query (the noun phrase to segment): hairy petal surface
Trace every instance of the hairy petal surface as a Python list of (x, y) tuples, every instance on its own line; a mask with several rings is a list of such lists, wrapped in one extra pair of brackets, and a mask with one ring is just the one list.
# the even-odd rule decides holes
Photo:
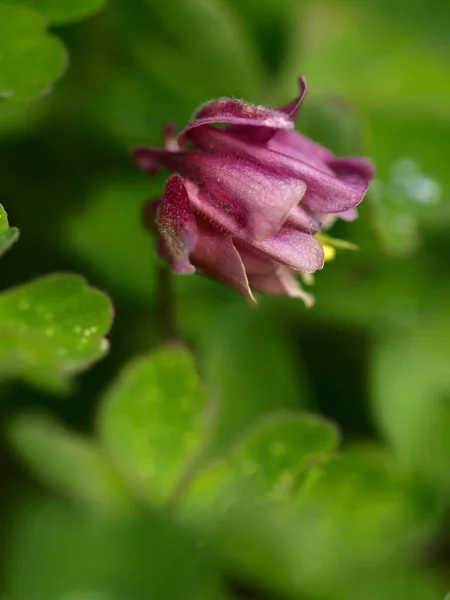
[(286, 130), (287, 131), (294, 128), (294, 122), (298, 114), (300, 108), (307, 94), (307, 88), (306, 81), (303, 77), (299, 77), (300, 95), (290, 102), (276, 110), (287, 115), (292, 122), (292, 127), (282, 129), (271, 126), (260, 127), (256, 128), (245, 125), (232, 125), (226, 129), (238, 137), (252, 143), (264, 145), (268, 143), (278, 132)]
[(189, 255), (196, 245), (198, 240), (198, 231), (195, 219), (190, 204), (188, 195), (182, 180), (179, 176), (174, 175), (167, 181), (162, 201), (157, 208), (157, 226), (163, 242), (162, 253), (169, 255), (173, 271), (180, 274), (188, 274), (193, 273), (195, 269), (189, 260)]
[(294, 125), (292, 120), (287, 112), (269, 108), (262, 106), (256, 106), (236, 99), (222, 98), (205, 104), (196, 114), (191, 122), (180, 134), (178, 140), (181, 147), (186, 143), (189, 133), (194, 129), (205, 124), (222, 123), (248, 127), (257, 130), (262, 129), (293, 129)]

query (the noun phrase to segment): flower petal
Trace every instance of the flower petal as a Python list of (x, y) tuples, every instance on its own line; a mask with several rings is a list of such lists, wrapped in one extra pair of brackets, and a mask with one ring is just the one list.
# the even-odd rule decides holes
[(333, 169), (326, 163), (330, 160), (334, 159), (333, 153), (323, 146), (296, 131), (289, 132), (281, 131), (277, 131), (268, 143), (268, 148), (306, 163), (323, 171), (329, 174), (333, 174)]
[(164, 167), (163, 159), (161, 155), (164, 154), (161, 150), (155, 148), (149, 147), (140, 147), (133, 150), (132, 155), (134, 160), (139, 167), (150, 175), (155, 175), (160, 169)]
[(288, 267), (280, 266), (278, 270), (272, 275), (268, 277), (260, 276), (250, 276), (249, 281), (251, 288), (256, 292), (261, 292), (267, 294), (279, 296), (288, 296), (302, 299), (307, 307), (311, 307), (314, 303), (314, 297), (303, 290), (292, 271)]
[(234, 287), (244, 295), (255, 301), (253, 295), (249, 286), (245, 267), (239, 253), (233, 243), (232, 237), (209, 223), (206, 219), (199, 216), (197, 219), (199, 234), (197, 243), (194, 250), (191, 255), (192, 262), (208, 275), (212, 277), (220, 280)]
[(276, 261), (286, 265), (295, 270), (311, 273), (323, 268), (324, 262), (324, 254), (322, 245), (316, 238), (309, 234), (286, 228), (271, 238), (262, 242), (254, 243), (254, 247), (269, 256)]
[(374, 165), (370, 159), (363, 157), (333, 157), (327, 162), (330, 167), (337, 175), (348, 176), (354, 175), (364, 179), (371, 180), (375, 177), (375, 169)]
[[(206, 151), (221, 154), (231, 155), (252, 161), (267, 172), (271, 171), (280, 177), (290, 177), (306, 183), (307, 189), (303, 202), (312, 212), (342, 212), (357, 205), (363, 198), (369, 184), (369, 177), (370, 171), (368, 167), (360, 164), (358, 159), (334, 159), (333, 155), (329, 153), (331, 164), (337, 164), (342, 174), (337, 174), (329, 167), (325, 163), (321, 163), (319, 168), (309, 163), (289, 155), (259, 145), (251, 144), (225, 131), (216, 129), (212, 127), (200, 127), (192, 134), (192, 140), (196, 147)], [(305, 143), (306, 138), (300, 138), (299, 146)], [(307, 140), (315, 147), (315, 143)]]
[(307, 94), (308, 89), (305, 77), (300, 75), (298, 81), (300, 88), (300, 94), (293, 100), (287, 104), (283, 106), (278, 108), (279, 111), (287, 114), (293, 121), (297, 118), (299, 110)]
[(262, 254), (253, 248), (243, 244), (235, 237), (233, 241), (235, 247), (239, 253), (248, 277), (253, 276), (269, 276), (275, 273), (279, 265), (270, 258)]
[(299, 205), (294, 208), (291, 212), (285, 224), (286, 226), (303, 231), (309, 233), (316, 233), (320, 228), (320, 222), (306, 211)]
[(270, 126), (260, 127), (256, 128), (245, 125), (233, 125), (227, 128), (229, 132), (248, 142), (263, 145), (267, 144), (277, 132), (288, 131), (294, 128), (294, 122), (297, 117), (300, 107), (306, 97), (307, 91), (307, 85), (304, 77), (299, 77), (300, 95), (290, 102), (276, 110), (288, 116), (292, 122), (292, 127), (288, 128), (282, 128)]
[(284, 174), (238, 157), (212, 155), (193, 151), (177, 153), (147, 149), (152, 155), (151, 170), (157, 162), (186, 178), (197, 182), (225, 210), (232, 214), (247, 230), (250, 237), (259, 241), (269, 238), (278, 232), (294, 207), (300, 202), (306, 190), (306, 184), (295, 176)]
[(350, 222), (356, 220), (358, 217), (358, 212), (356, 208), (351, 208), (347, 210), (340, 213), (336, 213), (337, 216), (341, 219), (345, 221)]
[(198, 233), (196, 222), (190, 204), (188, 195), (181, 178), (174, 174), (166, 183), (164, 194), (157, 211), (157, 225), (163, 245), (160, 249), (164, 255), (169, 254), (173, 271), (180, 274), (192, 274), (195, 270), (189, 259), (189, 255), (197, 243)]
[(243, 247), (280, 263), (286, 264), (295, 270), (310, 272), (314, 272), (322, 268), (324, 263), (323, 248), (319, 241), (309, 234), (286, 227), (274, 236), (263, 241), (249, 240), (244, 227), (215, 203), (192, 182), (184, 181), (192, 205), (195, 210), (203, 215), (210, 221), (239, 240), (239, 248)]
[(197, 127), (207, 124), (220, 123), (239, 125), (253, 128), (258, 127), (280, 129), (292, 129), (294, 125), (292, 120), (287, 112), (269, 108), (262, 106), (255, 106), (237, 99), (223, 98), (206, 103), (195, 115), (192, 121), (181, 133), (178, 139), (180, 146), (184, 145), (191, 131)]

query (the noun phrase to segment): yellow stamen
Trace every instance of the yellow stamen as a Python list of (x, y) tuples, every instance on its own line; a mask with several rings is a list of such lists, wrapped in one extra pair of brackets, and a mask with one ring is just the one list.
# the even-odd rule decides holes
[(328, 244), (322, 244), (324, 252), (324, 256), (325, 262), (328, 262), (334, 259), (336, 254), (336, 251), (334, 247)]

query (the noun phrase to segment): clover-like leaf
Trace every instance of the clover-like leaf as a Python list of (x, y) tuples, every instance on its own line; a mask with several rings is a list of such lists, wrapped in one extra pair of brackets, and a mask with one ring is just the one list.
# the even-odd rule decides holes
[(61, 24), (80, 20), (96, 13), (106, 5), (107, 0), (14, 0), (5, 0), (11, 4), (16, 4), (25, 5), (35, 9), (44, 14), (50, 23), (55, 24)]
[(66, 51), (62, 43), (55, 37), (46, 32), (47, 22), (42, 14), (26, 6), (6, 4), (0, 1), (0, 97), (6, 98), (16, 101), (30, 100), (43, 93), (62, 75), (67, 63)]
[(108, 343), (104, 336), (110, 328), (112, 317), (112, 308), (109, 299), (101, 292), (88, 286), (82, 277), (70, 274), (61, 274), (48, 276), (9, 290), (0, 294), (0, 378), (15, 378), (20, 377), (31, 383), (55, 389), (61, 389), (69, 376), (85, 368), (103, 356), (108, 348)]
[(330, 423), (318, 417), (307, 415), (285, 413), (261, 419), (241, 439), (225, 457), (199, 474), (190, 491), (188, 502), (203, 505), (211, 503), (216, 498), (227, 505), (230, 501), (230, 490), (233, 495), (242, 487), (250, 489), (259, 501), (280, 502), (294, 502), (308, 481), (321, 465), (328, 460), (338, 445), (339, 438), (336, 428)]
[(36, 414), (18, 416), (8, 427), (8, 436), (11, 443), (28, 467), (45, 482), (71, 497), (97, 507), (104, 508), (120, 506), (127, 495), (120, 477), (105, 454), (94, 442), (66, 430), (47, 416)]
[(0, 203), (0, 256), (6, 252), (17, 240), (19, 236), (19, 230), (14, 227), (10, 227), (8, 221), (6, 212)]
[[(231, 572), (239, 574), (242, 578), (261, 583), (260, 589), (272, 590), (274, 597), (315, 597), (320, 590), (320, 598), (397, 598), (400, 591), (396, 585), (397, 594), (366, 594), (365, 587), (374, 585), (380, 577), (380, 570), (385, 568), (386, 584), (395, 572), (399, 572), (412, 557), (405, 549), (426, 540), (432, 530), (433, 514), (427, 496), (419, 486), (408, 480), (388, 455), (380, 449), (358, 447), (331, 457), (302, 490), (295, 505), (284, 510), (282, 506), (271, 503), (255, 503), (252, 489), (238, 488), (238, 493), (210, 512), (209, 530), (213, 532), (213, 546)], [(207, 514), (208, 507), (203, 505), (200, 515)], [(417, 598), (429, 598), (418, 593)], [(363, 571), (364, 581), (359, 580)]]
[(170, 346), (132, 362), (125, 370), (119, 379), (106, 394), (99, 421), (100, 435), (106, 447), (126, 476), (135, 481), (152, 500), (168, 499), (190, 468), (201, 447), (204, 434), (204, 424), (202, 412), (205, 400), (192, 357), (188, 351), (178, 346)]

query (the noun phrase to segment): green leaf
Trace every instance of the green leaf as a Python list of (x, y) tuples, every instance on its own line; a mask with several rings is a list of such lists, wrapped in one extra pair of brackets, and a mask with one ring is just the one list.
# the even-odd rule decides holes
[(450, 489), (449, 465), (450, 461), (450, 379), (448, 341), (450, 334), (450, 322), (446, 314), (435, 316), (405, 332), (387, 336), (376, 344), (372, 364), (372, 390), (375, 415), (382, 432), (402, 463), (411, 470), (418, 472), (437, 488), (443, 490)]
[(310, 488), (307, 503), (308, 509), (316, 512), (319, 519), (328, 518), (333, 520), (335, 526), (327, 531), (327, 543), (338, 545), (340, 536), (347, 535), (346, 550), (349, 562), (356, 556), (370, 560), (383, 555), (389, 547), (392, 552), (401, 551), (406, 544), (416, 540), (436, 517), (434, 497), (403, 472), (401, 467), (393, 460), (393, 456), (380, 447), (374, 446), (351, 446), (327, 463), (321, 473)]
[(150, 355), (136, 360), (127, 367), (119, 379), (111, 388), (104, 399), (99, 421), (100, 435), (109, 452), (116, 460), (119, 468), (123, 469), (125, 474), (140, 485), (148, 497), (158, 501), (167, 499), (186, 476), (203, 442), (204, 432), (203, 410), (205, 401), (192, 356), (183, 347), (169, 346)]
[(10, 5), (0, 1), (0, 96), (15, 101), (31, 100), (47, 91), (54, 81), (58, 79), (64, 71), (67, 63), (66, 51), (62, 43), (55, 37), (46, 32), (46, 22), (43, 15), (25, 6), (19, 5)]
[(107, 340), (102, 336), (109, 330), (112, 319), (112, 308), (109, 299), (101, 292), (88, 286), (82, 277), (69, 274), (48, 276), (9, 290), (0, 294), (0, 377), (9, 379), (20, 377), (34, 384), (57, 389), (61, 389), (69, 376), (88, 367), (91, 363), (101, 358), (108, 349)]
[(40, 493), (37, 497), (16, 499), (13, 517), (8, 524), (10, 534), (4, 573), (3, 587), (8, 598), (16, 600), (125, 600), (187, 600), (204, 600), (215, 597), (216, 576), (207, 553), (198, 546), (197, 540), (175, 524), (166, 514), (159, 514), (142, 509), (131, 510), (123, 514), (86, 511), (60, 502), (50, 501)]
[(0, 203), (0, 257), (16, 242), (19, 236), (19, 231), (16, 227), (10, 228), (9, 226), (6, 212)]
[(257, 501), (291, 503), (296, 500), (311, 476), (328, 460), (338, 445), (339, 438), (336, 428), (330, 423), (318, 417), (307, 415), (299, 415), (286, 413), (263, 418), (247, 431), (235, 445), (230, 452), (214, 465), (204, 469), (196, 478), (188, 496), (188, 504), (198, 509), (198, 505), (205, 506), (211, 511), (211, 504), (216, 497), (220, 504), (226, 506), (241, 488), (250, 489)]
[(31, 471), (48, 484), (69, 496), (95, 507), (104, 508), (121, 506), (126, 499), (126, 494), (121, 480), (110, 461), (94, 443), (65, 429), (46, 416), (29, 414), (15, 418), (8, 427), (8, 437), (11, 444)]
[[(241, 488), (241, 494), (211, 513), (209, 525), (214, 541), (213, 545), (230, 572), (240, 574), (240, 580), (259, 582), (258, 589), (272, 590), (274, 596), (354, 599), (370, 597), (360, 587), (356, 593), (356, 578), (364, 573), (364, 582), (375, 582), (384, 575), (388, 584), (392, 572), (400, 571), (416, 547), (428, 538), (434, 525), (429, 501), (416, 486), (411, 486), (392, 462), (392, 458), (376, 449), (355, 448), (341, 456), (332, 457), (308, 483), (292, 510), (286, 510), (269, 503), (255, 503), (251, 489)], [(396, 598), (391, 592), (377, 597)]]
[(107, 0), (13, 0), (1, 0), (13, 4), (26, 5), (44, 14), (50, 23), (55, 24), (59, 24), (77, 21), (90, 16), (101, 10), (106, 4)]
[(145, 228), (141, 218), (142, 208), (148, 198), (162, 190), (162, 184), (149, 182), (142, 178), (127, 181), (122, 178), (97, 186), (89, 195), (87, 204), (80, 212), (70, 217), (63, 232), (62, 243), (71, 252), (93, 266), (108, 282), (128, 294), (148, 301), (154, 289), (154, 279), (156, 256), (156, 243)]

